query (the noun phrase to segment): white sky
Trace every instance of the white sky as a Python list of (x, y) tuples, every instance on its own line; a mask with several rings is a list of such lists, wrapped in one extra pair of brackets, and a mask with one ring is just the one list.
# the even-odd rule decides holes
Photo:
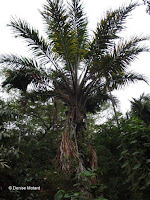
[[(1, 0), (0, 5), (0, 54), (11, 53), (20, 55), (28, 54), (27, 49), (25, 44), (22, 40), (14, 38), (12, 32), (9, 27), (5, 25), (9, 23), (11, 16), (27, 20), (32, 26), (38, 28), (42, 33), (44, 29), (44, 25), (42, 23), (42, 19), (40, 14), (38, 10), (42, 10), (42, 6), (47, 0)], [(130, 0), (83, 0), (85, 8), (85, 11), (87, 14), (89, 22), (89, 30), (95, 30), (96, 25), (106, 11), (111, 8), (117, 8), (123, 4), (127, 4), (130, 3)], [(125, 38), (134, 35), (150, 35), (150, 15), (146, 14), (145, 9), (147, 8), (144, 6), (140, 6), (133, 11), (131, 16), (127, 19), (127, 27), (126, 31), (124, 31), (123, 35)], [(130, 104), (129, 100), (133, 98), (132, 97), (136, 98), (140, 96), (143, 92), (150, 93), (150, 87), (145, 83), (140, 82), (135, 84), (131, 84), (127, 87), (122, 90), (114, 92), (114, 93), (119, 99), (121, 103), (120, 106), (121, 111), (126, 112), (129, 108)], [(143, 74), (150, 80), (150, 64), (149, 60), (150, 56), (150, 53), (144, 53), (140, 55), (138, 60), (131, 65), (130, 69)], [(145, 43), (150, 47), (150, 41)], [(142, 0), (137, 1), (142, 3)]]

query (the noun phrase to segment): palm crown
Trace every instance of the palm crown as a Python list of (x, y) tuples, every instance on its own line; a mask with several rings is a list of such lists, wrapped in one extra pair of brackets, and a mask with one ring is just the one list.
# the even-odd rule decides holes
[[(37, 89), (47, 91), (51, 97), (56, 97), (66, 104), (68, 108), (68, 112), (71, 117), (73, 123), (77, 125), (82, 122), (88, 112), (94, 113), (100, 106), (102, 102), (110, 98), (108, 92), (123, 86), (128, 83), (137, 80), (144, 80), (143, 76), (132, 72), (127, 72), (127, 68), (131, 62), (136, 58), (139, 53), (147, 50), (146, 46), (139, 46), (139, 43), (147, 39), (146, 37), (139, 38), (135, 36), (128, 40), (124, 41), (120, 40), (119, 34), (124, 28), (124, 24), (126, 19), (129, 14), (137, 5), (136, 3), (132, 3), (126, 7), (122, 7), (114, 11), (107, 12), (106, 15), (97, 25), (96, 31), (94, 32), (93, 39), (89, 40), (87, 27), (88, 23), (87, 18), (83, 10), (82, 4), (80, 0), (71, 0), (65, 8), (64, 4), (62, 0), (47, 0), (47, 4), (43, 7), (42, 16), (45, 22), (46, 28), (47, 38), (40, 36), (38, 31), (32, 27), (25, 21), (12, 19), (9, 26), (13, 27), (15, 37), (20, 37), (26, 40), (30, 49), (33, 54), (33, 59), (11, 55), (2, 55), (0, 61), (1, 65), (8, 66), (5, 70), (6, 78), (2, 86), (9, 85), (10, 88), (14, 87), (26, 92), (28, 84), (32, 83)], [(47, 66), (46, 71), (44, 66)]]

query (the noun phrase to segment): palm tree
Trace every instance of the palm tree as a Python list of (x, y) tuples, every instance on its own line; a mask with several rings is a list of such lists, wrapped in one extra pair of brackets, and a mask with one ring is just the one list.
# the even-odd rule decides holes
[(139, 99), (132, 98), (134, 99), (131, 102), (130, 100), (131, 104), (131, 114), (134, 115), (145, 122), (145, 123), (149, 124), (150, 122), (150, 97), (149, 95), (145, 95), (144, 92), (139, 98)]
[[(60, 99), (68, 108), (65, 132), (62, 133), (62, 139), (57, 157), (59, 165), (63, 170), (69, 170), (72, 158), (78, 163), (79, 171), (84, 171), (84, 165), (79, 153), (78, 140), (80, 136), (81, 127), (84, 127), (87, 113), (94, 113), (100, 108), (102, 103), (107, 100), (112, 98), (109, 94), (115, 89), (131, 82), (138, 80), (144, 80), (143, 76), (132, 72), (127, 72), (127, 68), (132, 61), (136, 58), (138, 54), (147, 50), (146, 46), (139, 46), (139, 42), (146, 41), (146, 37), (139, 38), (135, 36), (128, 40), (122, 41), (119, 34), (124, 28), (124, 24), (126, 19), (129, 14), (138, 4), (132, 3), (125, 7), (122, 7), (114, 11), (108, 11), (105, 16), (98, 24), (93, 36), (93, 39), (89, 40), (88, 31), (87, 27), (88, 23), (86, 15), (83, 10), (81, 0), (72, 0), (65, 6), (62, 0), (47, 0), (47, 4), (43, 6), (42, 16), (45, 22), (46, 28), (47, 38), (40, 36), (39, 31), (30, 26), (26, 21), (12, 19), (9, 26), (13, 27), (15, 37), (20, 37), (26, 40), (30, 49), (33, 54), (33, 59), (26, 58), (13, 55), (2, 55), (0, 63), (7, 68), (5, 70), (6, 79), (2, 85), (20, 89), (25, 94), (28, 86), (31, 82), (36, 91), (48, 91), (50, 97)], [(93, 159), (94, 167), (96, 167), (96, 155)]]

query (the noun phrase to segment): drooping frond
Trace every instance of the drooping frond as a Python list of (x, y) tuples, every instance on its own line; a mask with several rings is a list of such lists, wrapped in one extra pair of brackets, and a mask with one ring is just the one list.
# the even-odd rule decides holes
[(20, 57), (15, 55), (10, 54), (10, 55), (8, 54), (4, 54), (6, 55), (1, 55), (0, 58), (0, 64), (5, 67), (7, 66), (8, 68), (8, 65), (11, 69), (16, 68), (27, 68), (32, 69), (30, 68), (34, 69), (32, 68), (36, 69), (37, 67), (37, 63), (33, 60), (29, 58), (24, 57)]
[(75, 94), (74, 89), (72, 85), (72, 82), (69, 75), (65, 72), (61, 71), (55, 71), (51, 76), (51, 80), (53, 81), (54, 89), (55, 87), (54, 91), (55, 97), (57, 97), (61, 99), (63, 101), (68, 105), (71, 105), (72, 103), (72, 99), (70, 98), (75, 96)]
[(6, 77), (7, 77), (5, 81), (2, 83), (2, 87), (8, 86), (7, 87), (8, 92), (10, 89), (15, 88), (19, 89), (24, 92), (27, 90), (27, 86), (31, 83), (32, 79), (30, 77), (29, 78), (27, 74), (26, 77), (23, 72), (21, 74), (21, 71), (16, 71), (8, 70), (6, 75), (6, 73), (5, 72)]
[(58, 90), (58, 87), (60, 90), (62, 87), (62, 91), (61, 89), (62, 92), (64, 87), (64, 91), (66, 89), (70, 95), (72, 95), (74, 90), (73, 89), (70, 78), (70, 76), (66, 73), (62, 71), (56, 71), (52, 74), (51, 79), (52, 79), (54, 84), (55, 84), (55, 88), (56, 86)]
[(108, 86), (110, 90), (119, 89), (120, 89), (125, 86), (126, 86), (131, 83), (135, 83), (137, 81), (143, 81), (147, 83), (146, 79), (144, 75), (133, 72), (124, 72), (123, 74), (123, 72), (118, 74), (114, 74), (110, 77), (112, 78), (107, 80), (109, 81), (106, 82), (106, 86), (108, 89)]
[(149, 51), (149, 49), (144, 45), (139, 45), (139, 43), (149, 39), (146, 37), (141, 38), (133, 37), (128, 41), (120, 42), (120, 43), (112, 48), (111, 51), (108, 52), (104, 55), (102, 55), (100, 60), (96, 60), (92, 61), (92, 64), (90, 70), (93, 73), (98, 74), (98, 76), (104, 77), (108, 79), (109, 77), (110, 79), (112, 75), (116, 73), (116, 74), (124, 72), (129, 66), (137, 57), (140, 53)]
[(150, 50), (144, 45), (139, 45), (139, 43), (144, 41), (148, 40), (148, 37), (143, 37), (139, 38), (137, 37), (133, 37), (128, 41), (122, 42), (122, 43), (118, 45), (112, 55), (114, 59), (113, 60), (113, 67), (117, 69), (117, 67), (119, 71), (124, 71), (131, 63), (132, 62), (136, 59), (139, 54), (143, 52), (147, 52)]
[(104, 91), (100, 89), (97, 88), (97, 90), (95, 89), (96, 90), (88, 94), (87, 98), (86, 96), (85, 106), (86, 112), (93, 113), (93, 114), (100, 110), (103, 103), (110, 99), (108, 94), (104, 93)]
[(27, 89), (27, 86), (32, 82), (36, 84), (40, 84), (38, 83), (42, 81), (42, 77), (44, 73), (45, 74), (42, 70), (38, 65), (36, 61), (25, 57), (20, 57), (13, 55), (4, 55), (6, 56), (1, 56), (0, 61), (0, 62), (4, 67), (8, 66), (6, 67), (8, 68), (4, 68), (4, 73), (6, 77), (6, 79), (7, 80), (3, 81), (2, 86), (8, 86), (8, 90), (10, 90), (12, 88), (17, 88), (23, 91), (24, 93)]
[(45, 63), (50, 61), (50, 53), (51, 53), (49, 44), (48, 43), (41, 35), (40, 37), (39, 31), (30, 26), (26, 21), (19, 19), (18, 20), (12, 19), (9, 25), (7, 26), (11, 26), (13, 29), (15, 37), (20, 37), (26, 40), (28, 44), (28, 45), (36, 57), (42, 60), (42, 62), (44, 61)]

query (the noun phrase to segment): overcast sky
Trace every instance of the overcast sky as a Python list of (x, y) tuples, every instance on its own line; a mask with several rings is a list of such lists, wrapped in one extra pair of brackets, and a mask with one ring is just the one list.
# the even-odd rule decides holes
[[(16, 17), (27, 20), (31, 25), (39, 29), (41, 33), (43, 33), (44, 27), (42, 23), (42, 19), (39, 10), (42, 10), (42, 5), (47, 1), (45, 0), (1, 0), (0, 5), (0, 54), (11, 53), (21, 55), (25, 55), (23, 54), (29, 55), (25, 44), (22, 40), (14, 38), (12, 32), (9, 27), (5, 26), (10, 22), (11, 16)], [(85, 8), (85, 11), (87, 14), (89, 22), (89, 30), (95, 30), (96, 25), (97, 23), (108, 9), (112, 9), (117, 8), (123, 4), (127, 4), (131, 2), (130, 0), (83, 0)], [(150, 35), (150, 15), (146, 14), (145, 9), (147, 8), (144, 6), (140, 6), (133, 11), (131, 16), (127, 19), (127, 27), (126, 31), (124, 31), (123, 35), (126, 39), (134, 35)], [(119, 99), (121, 103), (120, 106), (121, 111), (126, 112), (129, 108), (130, 104), (129, 99), (130, 101), (132, 97), (136, 98), (140, 96), (143, 92), (150, 93), (150, 86), (146, 85), (145, 83), (139, 82), (140, 83), (132, 84), (120, 91), (114, 92), (114, 93)], [(144, 74), (150, 81), (150, 62), (149, 64), (150, 53), (144, 53), (139, 56), (139, 59), (134, 62), (129, 69)], [(145, 43), (150, 47), (150, 41)], [(137, 1), (142, 3), (142, 0)]]

